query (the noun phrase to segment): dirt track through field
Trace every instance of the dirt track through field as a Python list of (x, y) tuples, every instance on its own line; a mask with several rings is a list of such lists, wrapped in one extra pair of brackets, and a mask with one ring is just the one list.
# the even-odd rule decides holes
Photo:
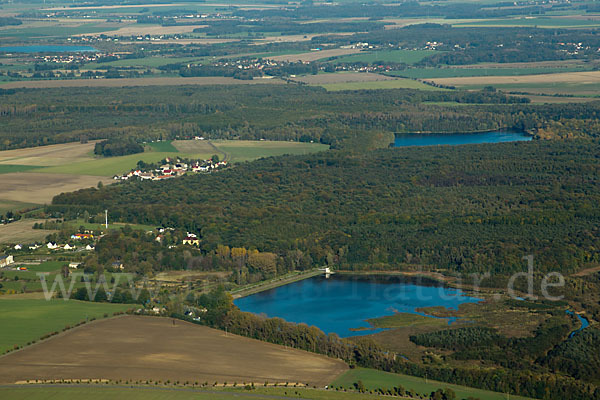
[(72, 330), (25, 349), (0, 358), (0, 383), (14, 383), (19, 381), (41, 379), (51, 380), (62, 379), (159, 380), (219, 383), (268, 382), (295, 382), (321, 386), (327, 385), (348, 368), (343, 362), (314, 354), (246, 338), (178, 320), (173, 326), (171, 318), (130, 316), (112, 319), (97, 321)]

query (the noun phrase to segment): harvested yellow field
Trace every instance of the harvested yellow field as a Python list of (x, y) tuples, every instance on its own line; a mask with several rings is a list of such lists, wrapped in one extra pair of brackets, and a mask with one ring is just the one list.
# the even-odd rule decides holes
[(78, 379), (139, 380), (194, 382), (242, 383), (289, 382), (325, 386), (349, 368), (344, 362), (326, 357), (235, 335), (182, 321), (173, 322), (170, 318), (127, 316), (106, 320), (95, 321), (24, 349), (0, 358), (0, 383), (12, 383), (38, 379), (49, 380)]
[(5, 225), (0, 225), (0, 244), (9, 243), (29, 243), (44, 240), (46, 236), (56, 232), (56, 231), (49, 230), (33, 229), (34, 222), (44, 222), (44, 220), (36, 220), (28, 219), (26, 220), (22, 220)]
[(97, 176), (66, 174), (58, 174), (27, 172), (14, 172), (0, 175), (0, 179), (2, 183), (3, 189), (0, 200), (4, 200), (42, 204), (50, 203), (53, 197), (61, 193), (75, 191), (83, 188), (94, 187), (101, 181), (105, 184), (111, 183), (112, 179)]
[(77, 142), (44, 146), (34, 147), (4, 151), (0, 151), (0, 164), (12, 164), (34, 166), (53, 166), (91, 159), (93, 156), (93, 151), (96, 141), (83, 144)]
[(489, 76), (467, 77), (439, 78), (429, 80), (439, 84), (457, 86), (480, 85), (515, 84), (546, 84), (550, 83), (587, 84), (591, 84), (600, 83), (600, 71), (587, 71), (585, 72), (573, 72), (550, 74), (527, 75), (515, 76)]

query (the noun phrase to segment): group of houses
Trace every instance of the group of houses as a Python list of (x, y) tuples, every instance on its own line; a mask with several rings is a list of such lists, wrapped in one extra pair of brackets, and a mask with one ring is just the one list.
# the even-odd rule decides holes
[(163, 160), (163, 164), (156, 168), (145, 170), (139, 169), (133, 170), (125, 174), (112, 176), (114, 180), (127, 180), (133, 178), (138, 178), (142, 180), (150, 180), (154, 181), (168, 179), (183, 175), (190, 172), (195, 173), (207, 173), (220, 168), (227, 166), (227, 161), (215, 162), (211, 160), (197, 160), (193, 161), (188, 164), (180, 160), (172, 160), (168, 158)]
[[(78, 247), (74, 245), (67, 243), (63, 245), (62, 244), (58, 244), (55, 242), (48, 242), (46, 245), (47, 248), (51, 250), (76, 250)], [(95, 248), (92, 244), (88, 244), (82, 249), (85, 250), (90, 251), (95, 249)]]

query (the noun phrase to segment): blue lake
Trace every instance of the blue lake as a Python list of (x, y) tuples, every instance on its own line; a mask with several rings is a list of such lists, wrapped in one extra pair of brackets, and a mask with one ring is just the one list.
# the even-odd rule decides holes
[(93, 52), (98, 50), (90, 46), (76, 46), (54, 45), (29, 45), (27, 46), (4, 46), (0, 47), (0, 52), (17, 53), (37, 53), (54, 52), (58, 53), (62, 52), (66, 53), (77, 52)]
[(496, 132), (473, 133), (465, 134), (400, 134), (395, 137), (394, 147), (421, 146), (446, 145), (456, 145), (488, 143), (514, 142), (517, 141), (529, 141), (533, 138), (523, 133), (513, 132), (504, 132), (498, 131)]
[(425, 315), (415, 310), (422, 307), (441, 306), (455, 309), (462, 303), (481, 301), (476, 298), (467, 296), (459, 290), (436, 286), (428, 282), (410, 281), (399, 278), (375, 279), (334, 275), (328, 279), (323, 276), (314, 277), (235, 300), (234, 302), (241, 310), (269, 317), (278, 317), (290, 322), (303, 323), (316, 326), (326, 333), (335, 333), (342, 337), (370, 334), (381, 330), (375, 329), (354, 331), (353, 329), (371, 327), (365, 320), (401, 312)]

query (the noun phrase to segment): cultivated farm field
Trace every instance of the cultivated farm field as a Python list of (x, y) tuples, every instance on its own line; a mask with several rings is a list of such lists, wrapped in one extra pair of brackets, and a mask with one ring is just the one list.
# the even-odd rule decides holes
[[(70, 166), (64, 166), (65, 173), (25, 172), (9, 173), (0, 175), (0, 179), (6, 188), (0, 196), (0, 201), (6, 200), (19, 202), (25, 200), (32, 203), (39, 204), (49, 203), (55, 195), (62, 193), (95, 186), (101, 181), (105, 184), (111, 182), (109, 178), (83, 174), (79, 175), (76, 171), (68, 172)], [(60, 168), (58, 167), (48, 167), (51, 168)]]
[(321, 386), (326, 385), (348, 369), (344, 362), (318, 355), (234, 335), (202, 326), (180, 321), (173, 322), (168, 318), (132, 316), (95, 321), (17, 352), (12, 353), (0, 358), (0, 382), (13, 383), (30, 379), (75, 379), (148, 380), (233, 383), (295, 382)]
[[(29, 342), (38, 339), (44, 335), (56, 331), (60, 331), (68, 325), (72, 325), (92, 318), (102, 318), (106, 312), (110, 315), (116, 312), (124, 311), (132, 307), (131, 305), (87, 302), (72, 300), (66, 301), (57, 299), (49, 301), (42, 299), (25, 299), (18, 296), (6, 295), (0, 297), (0, 337), (0, 354), (16, 345), (23, 346)], [(6, 370), (6, 363), (0, 370)], [(5, 362), (3, 357), (1, 363)]]
[(508, 91), (513, 90), (538, 94), (563, 94), (584, 96), (597, 97), (600, 89), (600, 71), (586, 71), (582, 72), (571, 72), (547, 74), (512, 76), (489, 76), (461, 77), (430, 79), (437, 84), (454, 86), (467, 89), (475, 89), (491, 85)]
[(30, 243), (44, 240), (46, 237), (55, 232), (48, 230), (35, 230), (31, 227), (36, 223), (45, 221), (43, 220), (24, 219), (5, 225), (0, 225), (0, 244), (5, 243)]

